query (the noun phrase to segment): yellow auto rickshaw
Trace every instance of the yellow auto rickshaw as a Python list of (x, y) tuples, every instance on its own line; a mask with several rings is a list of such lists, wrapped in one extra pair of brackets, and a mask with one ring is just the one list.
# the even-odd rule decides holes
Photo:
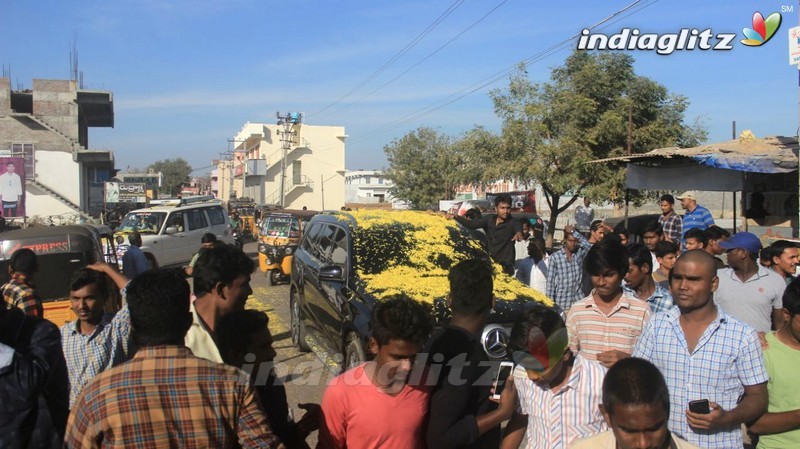
[(252, 199), (243, 197), (229, 202), (229, 214), (232, 215), (235, 213), (239, 215), (241, 230), (244, 236), (251, 238), (257, 238), (258, 230), (256, 219), (256, 204)]
[(275, 285), (280, 282), (284, 282), (288, 280), (291, 274), (292, 256), (299, 245), (305, 225), (318, 211), (302, 210), (279, 209), (264, 213), (259, 231), (258, 256), (260, 270), (268, 277), (270, 285)]
[[(113, 266), (118, 265), (112, 230), (108, 226), (84, 225), (61, 226), (32, 228), (3, 232), (0, 236), (0, 284), (7, 282), (10, 278), (8, 268), (11, 257), (16, 250), (26, 248), (33, 250), (37, 255), (39, 271), (32, 276), (37, 294), (43, 302), (44, 317), (58, 326), (77, 318), (70, 309), (69, 292), (69, 281), (75, 271), (95, 262), (104, 261)], [(118, 310), (121, 306), (117, 290), (110, 288), (114, 294), (105, 309), (112, 312)]]

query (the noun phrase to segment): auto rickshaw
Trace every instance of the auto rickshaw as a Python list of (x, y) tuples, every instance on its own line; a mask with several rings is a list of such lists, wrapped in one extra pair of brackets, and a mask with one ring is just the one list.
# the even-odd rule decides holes
[[(106, 225), (70, 225), (52, 227), (30, 228), (5, 232), (2, 236), (3, 240), (0, 244), (0, 284), (7, 282), (10, 278), (8, 270), (11, 257), (16, 250), (26, 248), (33, 250), (37, 255), (39, 271), (32, 276), (37, 294), (43, 302), (44, 317), (58, 326), (77, 318), (71, 310), (69, 298), (69, 281), (75, 271), (95, 262), (104, 261), (113, 266), (118, 265), (112, 230)], [(107, 311), (115, 312), (122, 306), (116, 288), (109, 288), (113, 293), (111, 300), (106, 303)]]
[(240, 198), (229, 203), (229, 213), (232, 215), (238, 213), (241, 224), (241, 230), (244, 236), (252, 238), (256, 238), (258, 231), (255, 217), (256, 213), (256, 204), (251, 198)]
[(280, 282), (284, 282), (289, 280), (291, 273), (292, 256), (299, 244), (302, 236), (302, 232), (308, 220), (319, 212), (318, 211), (279, 209), (267, 212), (262, 216), (258, 249), (259, 268), (268, 278), (270, 285), (275, 285)]

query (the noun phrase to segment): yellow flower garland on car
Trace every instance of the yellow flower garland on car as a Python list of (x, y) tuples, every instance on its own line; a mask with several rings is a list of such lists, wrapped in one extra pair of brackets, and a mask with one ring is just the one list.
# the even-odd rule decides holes
[[(402, 292), (419, 300), (433, 304), (435, 299), (445, 297), (449, 290), (448, 273), (449, 267), (467, 258), (478, 257), (489, 259), (488, 255), (477, 240), (473, 238), (453, 220), (448, 219), (439, 214), (411, 211), (364, 210), (351, 212), (357, 223), (354, 245), (359, 256), (357, 263), (359, 277), (364, 281), (366, 290), (378, 299)], [(499, 264), (493, 262), (495, 274), (494, 291), (496, 299), (508, 301), (518, 300), (539, 302), (551, 307), (553, 303), (544, 293), (536, 291), (503, 272)]]

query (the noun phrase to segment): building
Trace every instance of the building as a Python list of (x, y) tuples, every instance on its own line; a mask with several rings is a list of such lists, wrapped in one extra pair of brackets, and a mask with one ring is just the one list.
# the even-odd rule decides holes
[(390, 190), (394, 185), (392, 181), (386, 178), (382, 171), (370, 170), (357, 170), (345, 172), (345, 200), (347, 204), (363, 204), (394, 203), (394, 198), (390, 195)]
[(345, 204), (345, 129), (339, 126), (318, 126), (301, 123), (299, 119), (292, 122), (287, 121), (280, 124), (246, 123), (233, 139), (232, 159), (217, 162), (216, 184), (218, 197), (225, 200), (242, 197), (252, 198), (257, 204), (269, 204), (298, 209), (305, 207), (313, 210), (338, 209)]
[(89, 150), (88, 131), (89, 127), (114, 127), (113, 101), (111, 92), (79, 89), (75, 81), (34, 79), (32, 89), (13, 92), (9, 78), (0, 78), (0, 158), (18, 158), (24, 161), (24, 167), (17, 168), (17, 173), (25, 178), (19, 215), (46, 217), (68, 214), (80, 215), (85, 218), (91, 215), (100, 215), (103, 207), (103, 183), (115, 175), (113, 151), (107, 150)]

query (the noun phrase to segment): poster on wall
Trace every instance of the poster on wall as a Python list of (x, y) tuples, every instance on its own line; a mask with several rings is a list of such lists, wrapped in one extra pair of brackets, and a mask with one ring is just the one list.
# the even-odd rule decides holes
[(21, 157), (0, 157), (0, 204), (2, 204), (2, 214), (3, 218), (22, 217), (26, 216), (25, 173), (25, 160)]
[(146, 189), (144, 183), (132, 183), (110, 182), (105, 182), (105, 202), (113, 204), (120, 203), (146, 203)]

